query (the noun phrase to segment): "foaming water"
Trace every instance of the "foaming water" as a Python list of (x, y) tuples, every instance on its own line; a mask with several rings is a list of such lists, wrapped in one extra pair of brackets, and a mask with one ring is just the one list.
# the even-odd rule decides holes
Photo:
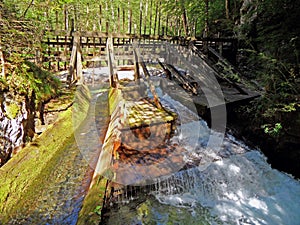
[(299, 212), (300, 204), (300, 185), (298, 181), (287, 175), (271, 168), (264, 157), (260, 152), (253, 150), (242, 154), (234, 155), (212, 163), (203, 171), (196, 167), (177, 173), (167, 179), (163, 179), (158, 181), (157, 189), (152, 193), (160, 203), (180, 207), (189, 207), (195, 210), (193, 216), (197, 216), (197, 210), (198, 205), (207, 208), (212, 215), (217, 217), (225, 224), (300, 224), (300, 218)]
[[(296, 225), (300, 223), (300, 182), (289, 175), (272, 168), (267, 162), (266, 157), (258, 150), (252, 149), (229, 134), (225, 135), (221, 146), (218, 150), (207, 147), (208, 135), (221, 135), (209, 129), (204, 121), (191, 119), (191, 112), (186, 118), (180, 117), (182, 124), (181, 129), (185, 129), (181, 136), (177, 137), (180, 144), (186, 147), (186, 151), (184, 155), (187, 167), (169, 176), (158, 178), (153, 186), (148, 191), (133, 198), (129, 193), (125, 193), (117, 206), (110, 209), (109, 215), (102, 224), (231, 224), (243, 225), (252, 224), (272, 224)], [(177, 102), (176, 109), (183, 111), (188, 110)], [(196, 135), (193, 129), (197, 125), (199, 130), (199, 135)]]
[[(150, 193), (133, 198), (130, 194), (123, 194), (122, 203), (115, 208), (112, 208), (108, 220), (103, 224), (240, 224), (273, 224), (293, 225), (300, 224), (300, 217), (299, 213), (300, 205), (300, 185), (299, 181), (286, 174), (274, 169), (267, 163), (264, 155), (260, 152), (256, 150), (245, 150), (235, 139), (225, 137), (225, 147), (227, 150), (222, 151), (227, 155), (215, 157), (205, 168), (200, 165), (184, 170), (178, 172), (170, 176), (158, 179), (156, 183), (151, 188)], [(244, 152), (232, 154), (236, 150)]]

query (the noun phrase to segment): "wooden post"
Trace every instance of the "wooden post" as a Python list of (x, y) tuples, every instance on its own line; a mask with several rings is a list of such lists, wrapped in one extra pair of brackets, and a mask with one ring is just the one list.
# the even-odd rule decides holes
[(77, 48), (79, 40), (79, 36), (77, 35), (75, 35), (73, 40), (73, 44), (71, 56), (70, 61), (69, 69), (69, 73), (67, 79), (67, 81), (69, 84), (70, 85), (72, 81), (72, 78), (75, 78), (76, 80), (76, 77), (74, 77), (74, 73), (76, 61), (77, 53)]
[(134, 64), (135, 68), (134, 79), (136, 82), (140, 77), (139, 66), (139, 62), (138, 58), (135, 47), (133, 50), (134, 56)]
[(82, 54), (80, 46), (80, 43), (77, 43), (77, 47), (76, 51), (77, 49), (76, 58), (76, 71), (77, 79), (79, 83), (79, 84), (83, 84), (84, 80), (83, 78), (82, 65)]
[(108, 59), (108, 65), (110, 73), (109, 76), (110, 86), (114, 88), (118, 87), (117, 86), (116, 82), (115, 67), (113, 60), (114, 60), (113, 47), (113, 45), (112, 38), (108, 38), (107, 41), (107, 45), (106, 47)]

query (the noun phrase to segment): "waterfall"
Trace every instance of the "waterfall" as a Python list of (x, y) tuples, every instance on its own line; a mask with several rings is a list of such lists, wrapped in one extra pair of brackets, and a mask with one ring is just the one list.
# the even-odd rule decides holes
[(186, 170), (181, 171), (167, 178), (162, 178), (157, 180), (156, 188), (152, 193), (159, 202), (163, 204), (179, 207), (193, 208), (202, 207), (209, 208), (212, 214), (217, 217), (226, 224), (297, 224), (300, 220), (300, 216), (298, 212), (300, 205), (300, 183), (288, 175), (271, 168), (263, 154), (256, 150), (251, 150), (241, 154), (232, 155), (227, 158), (223, 158), (210, 164), (204, 171), (196, 167)]

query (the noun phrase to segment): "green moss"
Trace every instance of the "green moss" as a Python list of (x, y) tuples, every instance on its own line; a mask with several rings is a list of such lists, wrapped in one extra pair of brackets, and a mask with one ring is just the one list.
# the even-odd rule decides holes
[(60, 151), (61, 151), (68, 142), (70, 142), (72, 135), (69, 131), (72, 130), (71, 111), (69, 110), (60, 115), (58, 121), (54, 124), (40, 136), (31, 144), (26, 147), (6, 164), (0, 168), (0, 184), (1, 182), (0, 191), (0, 221), (7, 222), (9, 216), (16, 212), (18, 207), (22, 207), (35, 199), (34, 197), (37, 190), (37, 188), (45, 186), (43, 179), (40, 179), (42, 173), (50, 173), (49, 169), (54, 167), (48, 164), (52, 158)]
[[(47, 186), (49, 181), (46, 179), (53, 170), (55, 170), (58, 162), (65, 150), (67, 146), (75, 142), (73, 129), (75, 129), (72, 118), (72, 107), (66, 111), (62, 112), (54, 124), (49, 125), (48, 129), (35, 139), (32, 143), (27, 146), (2, 167), (0, 169), (0, 220), (4, 225), (8, 222), (10, 218), (29, 209), (35, 205), (36, 196), (43, 191), (43, 187)], [(84, 112), (80, 112), (81, 122), (85, 117)], [(78, 127), (80, 125), (79, 120), (77, 124)]]
[(9, 103), (11, 104), (7, 105), (5, 111), (6, 109), (6, 116), (10, 119), (15, 119), (17, 116), (20, 110), (19, 106), (15, 103)]
[(107, 179), (99, 175), (93, 179), (95, 182), (89, 190), (88, 194), (85, 198), (83, 204), (83, 206), (79, 214), (79, 219), (78, 217), (77, 225), (86, 225), (84, 224), (94, 225), (99, 224), (101, 220), (101, 212), (103, 204), (103, 201), (105, 194)]

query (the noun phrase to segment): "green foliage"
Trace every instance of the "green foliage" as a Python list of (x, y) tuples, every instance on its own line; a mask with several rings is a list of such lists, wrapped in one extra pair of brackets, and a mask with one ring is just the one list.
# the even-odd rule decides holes
[(223, 76), (228, 79), (235, 82), (240, 82), (241, 78), (238, 76), (240, 75), (235, 72), (234, 73), (234, 68), (229, 64), (223, 63), (222, 61), (218, 61), (216, 65), (219, 69), (221, 71), (222, 71)]
[(99, 205), (95, 207), (94, 212), (95, 213), (98, 215), (101, 215), (102, 206)]
[(266, 124), (261, 127), (263, 128), (265, 133), (270, 135), (274, 137), (280, 136), (279, 135), (282, 129), (282, 127), (281, 123), (277, 123), (273, 126), (270, 124)]
[(60, 81), (50, 73), (41, 69), (33, 63), (28, 61), (23, 60), (21, 56), (17, 54), (12, 54), (8, 60), (15, 64), (6, 72), (8, 73), (6, 77), (6, 83), (10, 90), (14, 90), (21, 95), (26, 95), (30, 97), (34, 94), (38, 102), (46, 100), (57, 95), (60, 85)]

